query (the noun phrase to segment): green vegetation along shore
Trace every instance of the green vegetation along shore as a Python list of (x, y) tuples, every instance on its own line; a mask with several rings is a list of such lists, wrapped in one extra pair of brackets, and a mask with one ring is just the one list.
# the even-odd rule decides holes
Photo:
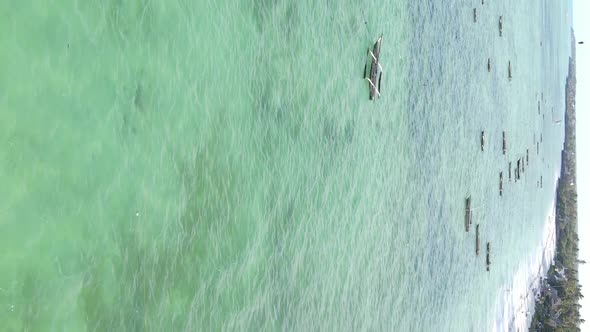
[(572, 54), (569, 61), (569, 71), (566, 84), (565, 140), (562, 152), (562, 160), (561, 171), (556, 194), (556, 217), (557, 247), (553, 265), (550, 268), (546, 279), (542, 281), (535, 308), (535, 314), (531, 323), (530, 331), (580, 331), (579, 324), (584, 321), (581, 317), (579, 300), (583, 297), (578, 278), (578, 265), (585, 262), (578, 260), (578, 240), (576, 166), (576, 118), (575, 109), (576, 79), (575, 38), (572, 30)]

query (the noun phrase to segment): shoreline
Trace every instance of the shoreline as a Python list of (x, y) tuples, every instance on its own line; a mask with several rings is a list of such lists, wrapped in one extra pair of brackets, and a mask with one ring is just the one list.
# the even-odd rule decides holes
[[(505, 285), (498, 291), (495, 309), (495, 319), (490, 331), (527, 331), (534, 315), (536, 294), (539, 288), (541, 277), (546, 277), (554, 258), (556, 247), (556, 198), (554, 197), (546, 213), (546, 221), (543, 230), (542, 240), (536, 250), (521, 263), (520, 267), (514, 276), (511, 284)], [(556, 188), (559, 174), (555, 174), (554, 187)]]

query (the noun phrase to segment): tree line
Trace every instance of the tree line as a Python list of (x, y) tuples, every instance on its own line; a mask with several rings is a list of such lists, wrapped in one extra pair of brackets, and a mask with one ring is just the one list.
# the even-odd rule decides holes
[(576, 164), (576, 121), (575, 106), (576, 84), (575, 38), (572, 30), (572, 54), (569, 60), (569, 70), (566, 82), (566, 109), (564, 122), (565, 138), (562, 154), (561, 172), (556, 191), (556, 251), (554, 262), (549, 270), (547, 278), (543, 280), (540, 295), (536, 300), (535, 313), (529, 330), (542, 332), (547, 331), (580, 331), (580, 323), (584, 322), (580, 315), (580, 307), (579, 300), (583, 297), (578, 278), (578, 265), (583, 262), (578, 259), (578, 239)]

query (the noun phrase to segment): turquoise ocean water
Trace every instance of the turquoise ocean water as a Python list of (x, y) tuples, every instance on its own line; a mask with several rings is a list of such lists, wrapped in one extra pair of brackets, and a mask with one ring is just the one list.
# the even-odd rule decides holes
[[(571, 4), (551, 1), (400, 1), (288, 1), (284, 0), (154, 1), (43, 1), (23, 2), (3, 0), (0, 9), (0, 331), (365, 330), (427, 331), (480, 331), (494, 328), (498, 295), (538, 245), (553, 197), (563, 135), (564, 91), (570, 45)], [(369, 102), (367, 82), (362, 79), (367, 47), (383, 32), (381, 63), (384, 69), (381, 99)], [(492, 242), (492, 271), (485, 272), (485, 255), (475, 256), (475, 232), (464, 232), (464, 199), (471, 194), (474, 223), (480, 223), (482, 241)], [(499, 171), (507, 178), (509, 162), (525, 156), (528, 148), (531, 160), (519, 182), (506, 182), (503, 197), (498, 194)], [(487, 148), (480, 152), (479, 134), (486, 130)], [(508, 151), (502, 156), (502, 130), (507, 132)], [(498, 16), (504, 16), (503, 37), (498, 34)], [(510, 60), (514, 79), (507, 77)], [(537, 188), (541, 175), (545, 186)]]

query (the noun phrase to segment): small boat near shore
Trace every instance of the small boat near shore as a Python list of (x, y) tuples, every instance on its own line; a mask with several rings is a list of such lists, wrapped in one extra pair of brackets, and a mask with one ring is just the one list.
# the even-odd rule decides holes
[(472, 217), (471, 202), (471, 198), (469, 195), (466, 199), (465, 204), (465, 228), (466, 232), (468, 232), (471, 224), (472, 224)]
[(476, 255), (478, 256), (480, 252), (480, 237), (479, 228), (479, 224), (477, 224), (476, 227)]
[(508, 166), (509, 171), (508, 172), (509, 178), (509, 182), (511, 181), (512, 177), (512, 166), (510, 161), (509, 164), (509, 168)]
[(506, 152), (506, 148), (507, 144), (506, 143), (506, 134), (504, 130), (502, 133), (502, 151), (505, 156)]
[(374, 100), (380, 96), (380, 89), (381, 81), (383, 70), (379, 62), (379, 58), (382, 40), (382, 34), (373, 45), (373, 50), (367, 49), (367, 55), (370, 55), (370, 71), (368, 76), (367, 73), (367, 64), (365, 62), (364, 77), (369, 83), (369, 87), (370, 91), (369, 98), (370, 100)]
[(490, 257), (490, 242), (487, 242), (486, 245), (486, 271), (490, 271), (491, 260)]
[(501, 197), (503, 193), (503, 172), (500, 172), (499, 175), (499, 193)]
[(485, 135), (484, 131), (481, 131), (480, 146), (481, 144), (481, 151), (484, 151), (485, 139)]

